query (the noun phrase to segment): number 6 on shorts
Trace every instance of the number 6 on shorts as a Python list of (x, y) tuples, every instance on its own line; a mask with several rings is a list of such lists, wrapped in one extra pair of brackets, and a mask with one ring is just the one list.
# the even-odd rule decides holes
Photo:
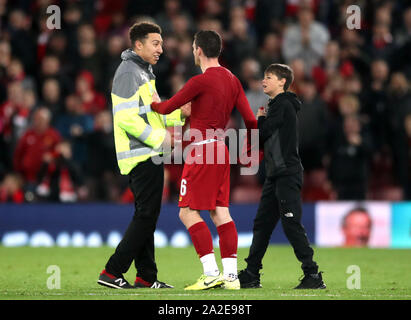
[(180, 191), (180, 195), (183, 196), (186, 194), (187, 190), (187, 185), (186, 187), (187, 182), (186, 179), (182, 179), (181, 182)]

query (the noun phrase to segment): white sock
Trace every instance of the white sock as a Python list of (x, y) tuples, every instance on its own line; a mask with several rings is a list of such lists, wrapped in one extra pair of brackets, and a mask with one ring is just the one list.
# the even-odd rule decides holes
[(202, 263), (203, 267), (203, 271), (205, 275), (210, 276), (216, 276), (220, 273), (219, 270), (218, 265), (217, 265), (214, 253), (210, 253), (200, 258), (200, 260)]
[(223, 272), (224, 277), (225, 279), (229, 278), (230, 273), (231, 274), (235, 276), (237, 276), (237, 258), (222, 258)]

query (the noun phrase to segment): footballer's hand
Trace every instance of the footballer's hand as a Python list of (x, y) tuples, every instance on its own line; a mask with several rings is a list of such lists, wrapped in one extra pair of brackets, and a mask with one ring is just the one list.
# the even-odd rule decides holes
[(267, 117), (266, 116), (266, 112), (264, 107), (260, 107), (258, 110), (257, 114), (257, 118), (261, 116)]
[(180, 108), (181, 110), (181, 115), (183, 119), (189, 117), (191, 114), (191, 102), (189, 102), (187, 103)]

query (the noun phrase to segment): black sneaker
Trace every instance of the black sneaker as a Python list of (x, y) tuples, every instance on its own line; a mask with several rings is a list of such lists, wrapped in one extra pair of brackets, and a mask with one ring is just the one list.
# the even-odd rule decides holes
[(170, 288), (174, 288), (173, 286), (160, 281), (155, 281), (151, 286), (150, 288), (157, 289)]
[(243, 288), (262, 288), (262, 286), (260, 282), (260, 274), (254, 274), (249, 271), (249, 270), (246, 269), (239, 271), (238, 278), (240, 282), (240, 287)]
[(150, 288), (157, 289), (170, 288), (174, 288), (174, 287), (163, 282), (157, 280), (152, 283), (146, 281), (139, 277), (137, 277), (135, 282), (134, 283), (134, 287), (137, 288)]
[(293, 289), (325, 289), (326, 287), (325, 283), (323, 281), (322, 276), (322, 272), (318, 272), (320, 273), (312, 274), (305, 274), (302, 279), (300, 277), (300, 284), (296, 287)]
[(103, 270), (100, 275), (98, 280), (97, 283), (104, 286), (117, 289), (133, 289), (134, 287), (127, 282), (123, 277), (117, 277), (109, 273), (105, 270)]

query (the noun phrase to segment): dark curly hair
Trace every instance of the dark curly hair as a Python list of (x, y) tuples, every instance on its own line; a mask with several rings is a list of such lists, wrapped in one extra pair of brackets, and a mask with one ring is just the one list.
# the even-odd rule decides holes
[(140, 23), (135, 23), (129, 30), (129, 37), (132, 45), (134, 48), (135, 41), (139, 40), (140, 41), (144, 41), (144, 39), (148, 37), (146, 36), (150, 33), (157, 33), (161, 34), (162, 32), (161, 27), (154, 23), (148, 22), (138, 22)]

